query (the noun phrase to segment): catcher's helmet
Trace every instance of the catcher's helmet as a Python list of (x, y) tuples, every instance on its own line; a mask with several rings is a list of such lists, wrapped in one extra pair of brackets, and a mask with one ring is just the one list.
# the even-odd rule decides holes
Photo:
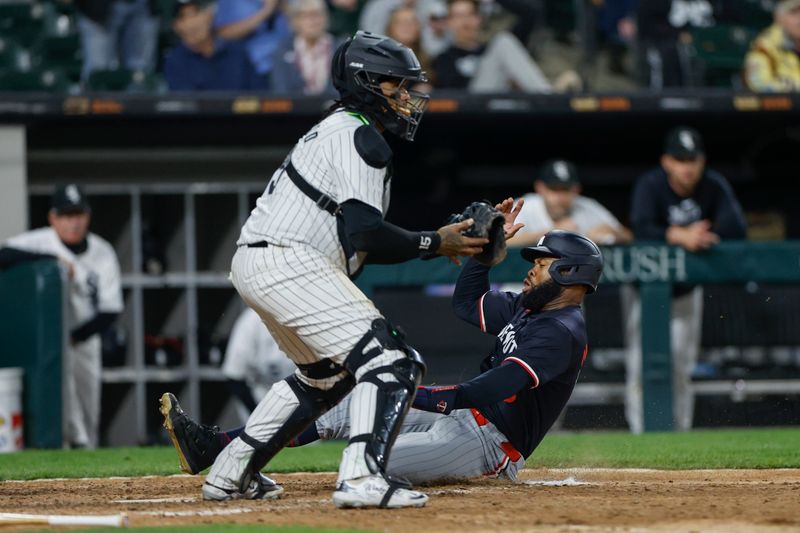
[[(332, 81), (343, 102), (356, 106), (358, 110), (367, 112), (386, 129), (407, 140), (413, 140), (415, 134), (428, 103), (428, 96), (409, 89), (406, 85), (418, 82), (428, 82), (414, 51), (390, 38), (384, 36), (362, 31), (358, 31), (355, 35), (340, 46), (335, 52), (332, 62)], [(379, 83), (392, 79), (400, 84), (396, 92), (391, 98), (384, 95)], [(409, 99), (404, 102), (395, 97), (402, 91), (408, 91)]]
[(559, 285), (583, 285), (587, 287), (587, 294), (595, 291), (603, 270), (603, 257), (601, 251), (593, 241), (579, 234), (562, 230), (552, 230), (543, 236), (536, 246), (523, 248), (521, 252), (522, 257), (532, 262), (537, 258), (552, 257), (558, 260), (553, 261), (548, 269), (552, 279)]

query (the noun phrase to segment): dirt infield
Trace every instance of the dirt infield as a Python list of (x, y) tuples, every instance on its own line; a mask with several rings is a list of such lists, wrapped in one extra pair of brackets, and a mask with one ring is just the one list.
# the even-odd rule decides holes
[[(581, 469), (561, 470), (523, 470), (520, 484), (488, 479), (428, 486), (431, 502), (423, 509), (393, 510), (335, 510), (329, 498), (335, 474), (288, 474), (273, 476), (287, 488), (283, 499), (272, 502), (247, 502), (205, 503), (198, 498), (202, 477), (190, 476), (0, 482), (0, 511), (46, 514), (107, 514), (128, 512), (132, 526), (189, 524), (196, 523), (251, 523), (359, 528), (390, 532), (541, 532), (606, 531), (621, 532), (670, 531), (693, 532), (707, 531), (733, 533), (800, 531), (800, 470), (721, 470), (675, 471)], [(0, 529), (0, 531), (25, 531), (20, 527)]]

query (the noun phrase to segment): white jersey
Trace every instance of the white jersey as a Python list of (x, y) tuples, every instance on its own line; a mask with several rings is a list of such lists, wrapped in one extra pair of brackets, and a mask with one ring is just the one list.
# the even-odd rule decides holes
[[(609, 211), (598, 202), (585, 196), (577, 196), (574, 201), (570, 216), (577, 226), (579, 233), (585, 234), (599, 225), (606, 224), (617, 230), (621, 229), (621, 224)], [(524, 196), (524, 204), (515, 222), (526, 224), (518, 234), (538, 232), (546, 232), (554, 228), (555, 223), (548, 213), (542, 197), (537, 194), (531, 193)]]
[[(376, 168), (367, 164), (357, 151), (354, 142), (354, 132), (368, 122), (360, 114), (340, 110), (325, 118), (298, 141), (290, 155), (292, 163), (299, 173), (308, 183), (340, 204), (348, 200), (358, 200), (376, 209), (384, 215), (389, 206), (390, 192), (390, 175), (386, 168)], [(242, 245), (265, 241), (271, 244), (290, 247), (298, 245), (308, 246), (318, 251), (333, 264), (346, 271), (346, 259), (338, 237), (336, 217), (319, 207), (296, 186), (282, 169), (277, 169), (243, 228), (237, 244)], [(351, 273), (361, 264), (365, 254), (359, 254), (359, 265), (351, 265)]]
[(87, 234), (87, 250), (77, 255), (64, 245), (52, 227), (45, 227), (17, 235), (7, 240), (4, 245), (10, 247), (31, 252), (54, 255), (72, 264), (74, 274), (70, 284), (71, 329), (86, 322), (99, 313), (120, 313), (123, 308), (120, 274), (120, 269), (116, 255), (111, 245), (104, 239), (92, 233)]
[(260, 389), (258, 399), (266, 393), (265, 389), (291, 374), (297, 368), (280, 349), (277, 343), (254, 310), (248, 308), (239, 315), (234, 325), (227, 346), (222, 372), (227, 378), (246, 381), (249, 386), (254, 389)]

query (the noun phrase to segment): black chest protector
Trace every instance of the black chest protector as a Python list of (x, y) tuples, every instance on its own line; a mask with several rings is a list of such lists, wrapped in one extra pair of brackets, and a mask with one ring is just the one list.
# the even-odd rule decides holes
[[(360, 273), (363, 267), (363, 261), (359, 261), (358, 252), (348, 238), (340, 205), (331, 197), (310, 184), (297, 170), (292, 163), (290, 151), (281, 167), (294, 184), (321, 209), (336, 217), (337, 227), (337, 234), (345, 256), (345, 261), (348, 277), (355, 279)], [(365, 123), (354, 132), (354, 144), (357, 152), (360, 156), (369, 166), (379, 169), (386, 168), (386, 174), (384, 178), (384, 189), (391, 177), (392, 171), (391, 161), (392, 157), (392, 152), (387, 142), (376, 128), (368, 123), (362, 116), (357, 116)]]

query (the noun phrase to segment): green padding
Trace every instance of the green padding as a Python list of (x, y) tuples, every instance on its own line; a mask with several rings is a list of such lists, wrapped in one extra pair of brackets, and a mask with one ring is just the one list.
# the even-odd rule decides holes
[[(605, 262), (604, 275), (601, 281), (601, 291), (603, 283), (714, 283), (737, 282), (800, 283), (800, 240), (773, 242), (726, 241), (705, 252), (695, 254), (656, 242), (642, 242), (632, 246), (602, 247)], [(425, 285), (432, 283), (450, 283), (455, 281), (460, 269), (445, 259), (440, 258), (430, 261), (416, 261), (395, 265), (370, 265), (357, 280), (357, 285), (369, 295), (379, 286)], [(505, 261), (491, 270), (492, 282), (521, 282), (531, 265), (519, 256), (519, 248), (511, 248)]]
[(60, 270), (56, 261), (44, 260), (20, 264), (0, 273), (0, 367), (21, 367), (25, 370), (23, 403), (25, 446), (31, 448), (59, 448), (62, 444), (61, 388), (62, 314), (62, 286)]
[(672, 406), (673, 400), (670, 325), (672, 297), (671, 284), (657, 282), (644, 284), (640, 287), (641, 305), (642, 379), (644, 414), (644, 427), (646, 431), (665, 431), (673, 429), (673, 419)]

